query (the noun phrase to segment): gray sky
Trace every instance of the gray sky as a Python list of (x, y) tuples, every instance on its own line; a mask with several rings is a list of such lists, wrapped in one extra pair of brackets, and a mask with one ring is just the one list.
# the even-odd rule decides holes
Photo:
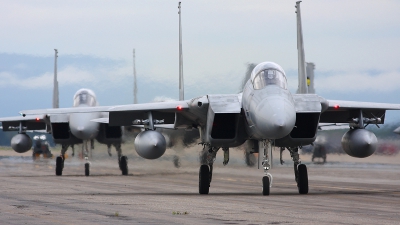
[[(178, 2), (161, 0), (92, 1), (16, 0), (2, 0), (0, 4), (0, 53), (48, 59), (49, 64), (36, 73), (23, 73), (31, 70), (32, 62), (16, 61), (11, 65), (0, 61), (0, 87), (20, 89), (27, 93), (46, 90), (51, 91), (54, 48), (59, 49), (59, 79), (61, 90), (75, 91), (81, 87), (90, 87), (103, 98), (99, 100), (104, 105), (132, 103), (132, 98), (129, 83), (132, 76), (132, 48), (136, 49), (138, 75), (142, 81), (139, 91), (142, 97), (139, 101), (144, 102), (157, 96), (178, 98), (178, 92), (169, 90), (177, 88), (178, 78)], [(183, 53), (186, 98), (209, 93), (237, 93), (248, 63), (257, 63), (265, 61), (273, 61), (281, 65), (288, 74), (289, 87), (293, 92), (297, 86), (297, 65), (295, 1), (241, 0), (182, 1)], [(316, 63), (316, 88), (318, 93), (325, 97), (338, 99), (344, 97), (348, 100), (400, 102), (398, 98), (389, 98), (400, 91), (400, 1), (376, 1), (356, 0), (316, 1), (306, 0), (301, 3), (306, 60)], [(80, 60), (79, 64), (62, 62), (67, 57)], [(127, 89), (116, 98), (109, 95), (119, 93), (117, 89)], [(64, 107), (71, 105), (73, 100), (68, 100)], [(47, 107), (51, 106), (51, 96)]]

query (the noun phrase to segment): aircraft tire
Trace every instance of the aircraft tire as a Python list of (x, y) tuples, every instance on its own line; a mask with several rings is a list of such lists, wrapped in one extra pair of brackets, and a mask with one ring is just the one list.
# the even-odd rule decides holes
[(199, 194), (207, 194), (209, 193), (210, 181), (210, 175), (209, 166), (207, 165), (201, 165), (199, 173)]
[(59, 155), (56, 159), (56, 165), (55, 172), (57, 176), (61, 176), (62, 174), (63, 169), (64, 165), (64, 161), (62, 157), (60, 156)]
[(308, 178), (307, 169), (306, 165), (302, 164), (301, 163), (298, 167), (298, 188), (299, 194), (307, 194), (309, 190), (308, 183)]
[(264, 176), (262, 179), (263, 186), (262, 189), (262, 193), (264, 196), (268, 196), (270, 193), (270, 180), (268, 176)]
[(122, 175), (128, 175), (128, 165), (127, 156), (121, 156), (121, 158), (119, 162), (120, 170), (121, 168)]
[(90, 164), (89, 163), (85, 163), (85, 176), (89, 176), (90, 174)]

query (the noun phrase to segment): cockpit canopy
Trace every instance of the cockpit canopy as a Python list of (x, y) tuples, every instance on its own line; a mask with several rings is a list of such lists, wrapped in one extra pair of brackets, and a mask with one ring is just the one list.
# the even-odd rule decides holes
[(287, 89), (287, 83), (286, 76), (283, 70), (278, 64), (271, 62), (265, 62), (257, 65), (253, 70), (251, 76), (251, 81), (255, 90), (262, 89), (268, 85), (276, 85), (284, 89)]
[(79, 89), (74, 96), (74, 107), (78, 106), (83, 104), (89, 106), (96, 106), (97, 104), (96, 97), (93, 91), (92, 91), (88, 89)]

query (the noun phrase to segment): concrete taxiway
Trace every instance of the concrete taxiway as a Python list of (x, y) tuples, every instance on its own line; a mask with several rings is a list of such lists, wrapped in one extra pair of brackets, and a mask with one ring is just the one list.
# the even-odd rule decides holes
[[(209, 195), (198, 195), (198, 173), (199, 163), (195, 160), (196, 156), (183, 158), (181, 168), (176, 169), (168, 158), (150, 161), (141, 160), (132, 153), (129, 157), (129, 176), (121, 176), (115, 156), (108, 158), (97, 157), (94, 151), (90, 177), (84, 177), (84, 161), (74, 158), (67, 159), (63, 175), (57, 178), (54, 174), (54, 160), (40, 160), (34, 163), (26, 153), (23, 157), (14, 155), (0, 157), (0, 220), (2, 224), (148, 224), (400, 224), (400, 169), (399, 156), (391, 157), (385, 156), (372, 158), (366, 162), (346, 160), (340, 160), (340, 156), (328, 156), (328, 163), (324, 165), (310, 163), (309, 156), (301, 156), (308, 167), (310, 188), (309, 195), (299, 195), (294, 179), (292, 163), (287, 154), (285, 157), (286, 165), (275, 165), (271, 172), (274, 176), (273, 185), (270, 196), (261, 196), (261, 186), (262, 170), (246, 167), (240, 157), (233, 156), (228, 166), (222, 166), (221, 155), (218, 156)], [(392, 163), (385, 163), (386, 159)]]

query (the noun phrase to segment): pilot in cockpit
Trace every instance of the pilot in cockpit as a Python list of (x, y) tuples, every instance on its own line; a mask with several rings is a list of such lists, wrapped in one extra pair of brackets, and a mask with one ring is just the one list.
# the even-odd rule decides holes
[(254, 89), (262, 89), (267, 86), (270, 85), (276, 85), (284, 89), (287, 89), (287, 84), (286, 77), (279, 70), (271, 69), (268, 69), (261, 71), (255, 76), (253, 84), (254, 85)]
[(83, 105), (91, 106), (95, 106), (96, 105), (96, 101), (95, 99), (89, 92), (85, 91), (81, 91), (76, 94), (74, 100), (74, 106)]
[(80, 103), (85, 103), (83, 104), (87, 103), (88, 95), (87, 97), (88, 93), (87, 92), (83, 92), (79, 95), (79, 99)]

